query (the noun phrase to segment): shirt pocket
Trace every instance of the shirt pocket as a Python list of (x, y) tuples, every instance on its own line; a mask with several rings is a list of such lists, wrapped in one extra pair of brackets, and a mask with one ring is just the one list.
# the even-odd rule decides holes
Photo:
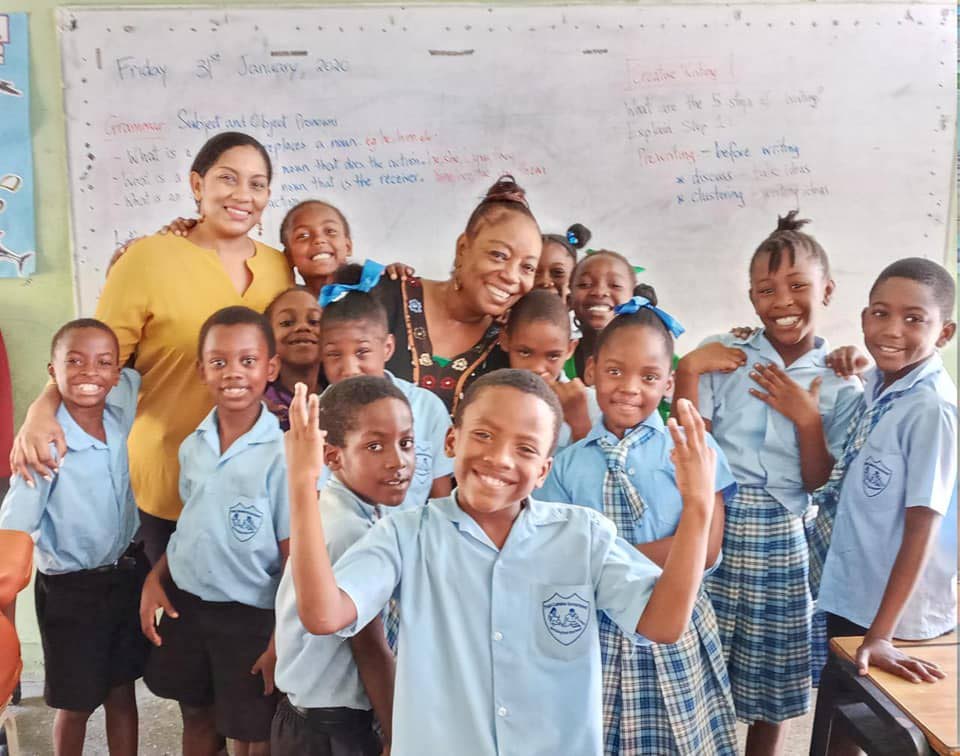
[(865, 507), (877, 507), (901, 504), (902, 493), (905, 489), (905, 462), (898, 450), (892, 450), (868, 442), (860, 451), (860, 463), (857, 467), (859, 475), (853, 483), (860, 499)]
[(590, 638), (597, 631), (590, 626), (597, 621), (593, 585), (587, 584), (535, 583), (532, 587), (532, 605), (536, 650), (550, 658), (564, 660), (576, 659), (586, 654), (591, 647)]
[(233, 494), (225, 504), (227, 540), (234, 549), (253, 548), (266, 539), (273, 540), (273, 524), (271, 519), (272, 513), (267, 496), (255, 497)]

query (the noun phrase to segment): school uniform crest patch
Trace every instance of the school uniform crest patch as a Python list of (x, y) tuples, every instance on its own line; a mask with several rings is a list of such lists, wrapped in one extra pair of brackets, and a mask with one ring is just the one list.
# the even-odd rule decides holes
[(239, 541), (244, 542), (254, 537), (261, 527), (263, 516), (259, 509), (251, 504), (244, 504), (238, 502), (229, 508), (229, 522), (232, 533)]
[(565, 646), (571, 645), (582, 635), (588, 624), (591, 613), (591, 604), (576, 593), (566, 596), (555, 593), (542, 604), (542, 614), (544, 622), (549, 633), (556, 641)]
[(889, 484), (892, 477), (892, 471), (881, 460), (868, 456), (865, 462), (863, 470), (863, 488), (866, 496), (871, 497), (877, 496), (885, 490)]

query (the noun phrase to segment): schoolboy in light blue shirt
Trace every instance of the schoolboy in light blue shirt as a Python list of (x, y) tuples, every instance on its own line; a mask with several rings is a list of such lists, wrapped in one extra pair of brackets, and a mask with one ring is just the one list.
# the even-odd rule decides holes
[(142, 549), (130, 546), (139, 521), (130, 486), (126, 440), (136, 412), (140, 376), (135, 371), (119, 369), (117, 336), (104, 323), (89, 318), (68, 322), (53, 337), (48, 372), (57, 385), (62, 402), (55, 415), (65, 437), (67, 453), (55, 477), (26, 481), (16, 475), (0, 509), (0, 528), (25, 531), (35, 538), (37, 567), (35, 606), (44, 655), (45, 702), (56, 710), (53, 738), (57, 753), (79, 753), (84, 742), (88, 717), (103, 704), (111, 747), (118, 753), (136, 753), (138, 721), (134, 682), (143, 672), (149, 648), (140, 632), (138, 614), (140, 590), (149, 567)]
[[(385, 633), (384, 622), (377, 616), (353, 638), (308, 633), (300, 619), (292, 569), (286, 569), (277, 596), (277, 684), (287, 694), (275, 714), (271, 737), (271, 753), (275, 756), (324, 756), (337, 753), (380, 756), (381, 741), (374, 730), (373, 712), (377, 715), (386, 745), (390, 742), (395, 664)], [(328, 552), (335, 561), (392, 508), (403, 502), (416, 465), (412, 414), (404, 394), (384, 377), (356, 376), (330, 386), (320, 399), (319, 423), (326, 436), (325, 456), (326, 468), (335, 471), (321, 491), (318, 504), (323, 513)]]
[[(274, 601), (288, 547), (290, 529), (283, 441), (278, 421), (262, 401), (264, 391), (279, 369), (274, 336), (267, 319), (247, 307), (228, 307), (214, 313), (203, 325), (198, 340), (198, 367), (216, 405), (180, 448), (180, 490), (184, 508), (166, 552), (146, 579), (141, 607), (141, 623), (145, 635), (155, 644), (143, 679), (154, 695), (179, 701), (184, 721), (184, 752), (217, 752), (221, 735), (250, 745), (258, 754), (266, 749), (277, 698), (274, 689)], [(165, 610), (158, 628), (154, 623), (157, 608)]]
[(865, 391), (866, 410), (855, 438), (866, 437), (843, 476), (833, 532), (820, 583), (819, 608), (827, 612), (828, 633), (865, 635), (856, 659), (863, 675), (870, 663), (914, 681), (939, 679), (944, 674), (934, 665), (911, 658), (892, 646), (892, 638), (923, 640), (951, 631), (956, 625), (957, 431), (956, 389), (935, 350), (947, 344), (957, 328), (951, 318), (955, 297), (954, 278), (936, 262), (912, 257), (887, 266), (871, 289), (869, 306), (862, 313), (864, 341), (877, 366), (868, 375)]
[[(450, 417), (443, 402), (432, 392), (392, 375), (385, 367), (395, 348), (394, 337), (388, 332), (386, 311), (370, 291), (379, 282), (384, 266), (369, 260), (362, 267), (355, 264), (342, 266), (336, 273), (337, 283), (325, 286), (319, 299), (322, 307), (321, 360), (324, 374), (330, 386), (352, 376), (363, 375), (388, 378), (407, 398), (414, 416), (416, 452), (416, 470), (403, 504), (388, 511), (400, 511), (421, 506), (430, 498), (447, 495), (451, 491), (453, 463), (443, 452), (444, 439), (450, 426)], [(318, 488), (322, 487), (330, 474), (325, 468), (318, 481)]]
[[(790, 419), (758, 400), (749, 392), (759, 387), (746, 366), (728, 372), (706, 372), (699, 377), (698, 406), (703, 417), (711, 422), (713, 436), (724, 451), (734, 476), (741, 486), (762, 487), (792, 514), (802, 516), (809, 506), (810, 497), (803, 484), (800, 461), (797, 452), (796, 427)], [(743, 365), (769, 364), (776, 365), (801, 387), (807, 389), (816, 378), (820, 378), (819, 407), (829, 452), (836, 460), (842, 451), (849, 424), (857, 409), (862, 390), (856, 377), (839, 377), (825, 361), (830, 351), (827, 341), (817, 336), (815, 347), (786, 367), (761, 328), (744, 339), (728, 334), (707, 338), (701, 345), (717, 342), (744, 354)]]
[(294, 401), (288, 447), (291, 473), (292, 561), (301, 616), (311, 632), (351, 634), (378, 613), (398, 585), (403, 612), (397, 672), (392, 755), (405, 756), (429, 753), (542, 755), (568, 752), (584, 756), (601, 753), (599, 638), (594, 613), (603, 610), (629, 632), (663, 642), (675, 642), (689, 622), (701, 575), (713, 506), (714, 453), (703, 441), (703, 426), (690, 404), (683, 401), (678, 412), (687, 429), (685, 439), (674, 426), (678, 477), (685, 504), (674, 547), (662, 573), (649, 560), (616, 536), (611, 522), (587, 508), (538, 502), (528, 496), (547, 476), (563, 412), (555, 395), (542, 379), (527, 371), (499, 370), (477, 379), (460, 402), (446, 449), (455, 459), (458, 491), (417, 511), (401, 512), (380, 522), (338, 561), (335, 576), (323, 543), (321, 517), (311, 494), (322, 451), (315, 401), (311, 398), (309, 415), (302, 387)]

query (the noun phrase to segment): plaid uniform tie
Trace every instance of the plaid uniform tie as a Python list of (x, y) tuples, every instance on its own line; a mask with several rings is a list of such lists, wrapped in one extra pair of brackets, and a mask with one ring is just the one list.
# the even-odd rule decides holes
[(905, 392), (904, 391), (886, 393), (867, 410), (864, 397), (860, 399), (860, 404), (850, 423), (843, 452), (833, 468), (829, 480), (813, 494), (813, 502), (818, 508), (816, 517), (808, 534), (808, 542), (810, 554), (809, 567), (809, 582), (813, 598), (817, 596), (824, 566), (832, 535), (841, 490), (846, 473), (880, 419), (891, 407), (894, 400)]
[(634, 524), (642, 519), (646, 506), (627, 473), (627, 458), (630, 450), (648, 440), (655, 431), (651, 427), (641, 426), (628, 433), (617, 443), (601, 437), (599, 444), (604, 454), (607, 467), (603, 482), (603, 495), (604, 513), (617, 527), (618, 535), (632, 543)]

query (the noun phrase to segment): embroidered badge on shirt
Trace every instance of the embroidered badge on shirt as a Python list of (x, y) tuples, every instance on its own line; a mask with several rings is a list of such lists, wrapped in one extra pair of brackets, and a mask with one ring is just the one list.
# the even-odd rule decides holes
[(575, 642), (583, 633), (588, 624), (591, 611), (589, 602), (575, 593), (569, 596), (563, 596), (555, 592), (551, 597), (542, 603), (542, 615), (547, 629), (552, 637), (562, 645), (568, 646)]
[(875, 497), (884, 491), (890, 482), (892, 476), (892, 472), (881, 460), (868, 456), (865, 462), (863, 470), (863, 486), (865, 494), (869, 497)]
[(244, 542), (254, 537), (261, 527), (263, 516), (259, 509), (251, 504), (243, 504), (238, 502), (229, 508), (229, 520), (232, 533), (239, 541)]

